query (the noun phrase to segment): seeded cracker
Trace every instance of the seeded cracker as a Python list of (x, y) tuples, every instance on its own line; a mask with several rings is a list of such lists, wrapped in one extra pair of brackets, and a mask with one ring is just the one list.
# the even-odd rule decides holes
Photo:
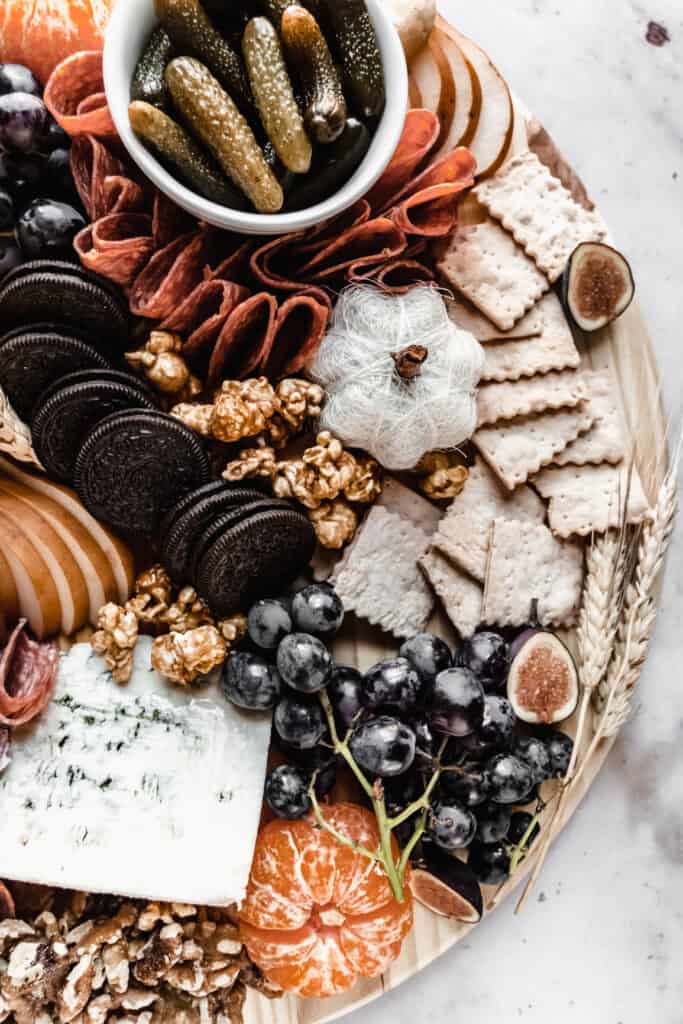
[(583, 400), (588, 397), (588, 388), (581, 375), (572, 370), (567, 370), (515, 381), (499, 382), (486, 384), (479, 388), (477, 399), (477, 422), (479, 427), (553, 409), (574, 408)]
[(537, 415), (524, 416), (497, 426), (488, 426), (476, 431), (472, 439), (476, 447), (505, 486), (511, 491), (548, 463), (571, 442), (591, 428), (594, 418), (585, 408), (585, 402), (575, 409), (551, 411)]
[(546, 526), (510, 520), (496, 519), (493, 523), (482, 614), (483, 621), (501, 626), (521, 626), (528, 622), (532, 602), (538, 602), (538, 620), (542, 625), (558, 627), (573, 624), (580, 605), (583, 580), (583, 547), (577, 543), (558, 541)]
[(548, 289), (548, 282), (510, 236), (493, 219), (481, 224), (456, 230), (447, 249), (437, 266), (446, 281), (461, 292), (502, 331), (509, 331)]
[[(541, 308), (545, 298), (520, 319), (510, 331), (501, 331), (468, 300), (463, 295), (456, 295), (452, 297), (446, 297), (446, 303), (450, 318), (460, 329), (467, 331), (482, 343), (497, 341), (501, 342), (542, 335), (544, 326), (544, 320)], [(546, 298), (552, 294), (547, 292)]]
[(637, 523), (646, 518), (649, 506), (636, 468), (630, 473), (626, 464), (620, 467), (603, 464), (598, 466), (581, 466), (549, 467), (535, 477), (532, 483), (550, 503), (548, 512), (550, 529), (557, 537), (568, 537), (574, 534), (584, 536), (594, 533), (603, 533), (607, 530), (621, 526), (623, 508), (628, 494), (626, 517), (627, 523)]
[(432, 538), (432, 549), (440, 552), (475, 579), (483, 583), (485, 578), (491, 526), (494, 519), (505, 518), (540, 523), (545, 521), (545, 504), (533, 489), (524, 485), (511, 492), (506, 490), (483, 460), (479, 457), (471, 468), (462, 492), (451, 504)]
[(432, 549), (419, 560), (419, 565), (439, 598), (448, 616), (463, 639), (473, 634), (482, 620), (482, 606), (483, 590), (480, 584), (463, 572), (439, 551)]
[[(486, 342), (484, 348), (485, 362), (481, 382), (513, 380), (564, 369), (577, 368), (580, 364), (580, 357), (560, 302), (554, 292), (548, 292), (527, 316), (537, 315), (542, 325), (541, 335), (516, 339), (512, 338)], [(520, 327), (526, 322), (526, 316), (516, 327)]]
[(430, 538), (429, 532), (409, 520), (379, 505), (375, 505), (370, 511), (333, 575), (332, 581), (346, 609), (401, 638), (411, 636), (425, 628), (434, 606), (433, 596), (417, 565), (419, 559), (426, 553)]
[(599, 215), (588, 211), (574, 201), (571, 195), (531, 151), (514, 157), (492, 178), (480, 184), (474, 191), (480, 201), (503, 225), (553, 283), (562, 275), (569, 258), (578, 244), (588, 241), (600, 241), (606, 237), (607, 231)]
[(615, 464), (620, 462), (627, 455), (621, 416), (616, 397), (616, 385), (609, 373), (605, 371), (585, 374), (584, 379), (589, 389), (588, 411), (595, 416), (596, 421), (590, 431), (572, 443), (552, 461), (554, 465), (574, 465), (597, 464), (604, 462)]

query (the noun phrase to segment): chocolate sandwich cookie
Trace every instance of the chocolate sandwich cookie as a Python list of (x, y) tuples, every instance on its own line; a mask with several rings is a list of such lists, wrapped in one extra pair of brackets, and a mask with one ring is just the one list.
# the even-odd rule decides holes
[(155, 409), (154, 403), (136, 387), (104, 380), (95, 380), (59, 386), (53, 394), (41, 402), (32, 420), (32, 438), (34, 447), (39, 458), (49, 475), (62, 482), (72, 483), (76, 459), (85, 438), (94, 427), (109, 415), (128, 409)]
[(20, 418), (30, 421), (35, 406), (47, 386), (54, 380), (62, 377), (68, 373), (84, 369), (106, 369), (109, 365), (107, 359), (93, 347), (67, 333), (31, 330), (24, 332), (14, 332), (0, 339), (0, 384)]
[(129, 410), (108, 416), (89, 433), (78, 454), (74, 476), (75, 487), (84, 505), (94, 516), (113, 528), (131, 536), (155, 537), (164, 516), (180, 497), (209, 482), (209, 463), (204, 447), (194, 432), (176, 419), (159, 411)]
[(171, 578), (179, 585), (192, 582), (191, 570), (193, 554), (198, 539), (217, 518), (235, 509), (263, 499), (263, 495), (253, 488), (234, 487), (220, 480), (189, 495), (171, 512), (172, 520), (170, 525), (164, 532), (162, 524), (163, 539), (161, 561)]
[(191, 553), (189, 565), (189, 579), (196, 587), (198, 570), (201, 560), (214, 543), (230, 529), (241, 522), (249, 520), (254, 514), (272, 510), (292, 508), (289, 504), (281, 499), (267, 498), (260, 496), (258, 501), (249, 501), (240, 506), (234, 507), (210, 520), (203, 531), (197, 533)]
[(91, 369), (72, 372), (52, 382), (39, 397), (34, 414), (58, 391), (67, 386), (81, 383), (106, 382), (124, 385), (135, 389), (144, 397), (154, 404), (154, 395), (150, 387), (142, 380), (130, 372), (109, 368)]

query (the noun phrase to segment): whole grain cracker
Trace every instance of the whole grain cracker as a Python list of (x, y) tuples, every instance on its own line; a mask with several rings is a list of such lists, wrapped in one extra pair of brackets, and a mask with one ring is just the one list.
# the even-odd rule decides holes
[(604, 462), (615, 464), (621, 462), (627, 452), (619, 404), (617, 398), (616, 384), (608, 371), (587, 373), (583, 375), (589, 389), (588, 410), (595, 418), (595, 423), (588, 432), (573, 442), (553, 459), (553, 466), (596, 464)]
[(438, 597), (447, 615), (463, 639), (470, 637), (482, 621), (482, 610), (483, 590), (481, 585), (466, 574), (435, 549), (432, 549), (419, 560), (419, 565)]
[(538, 158), (534, 152), (526, 152), (511, 159), (491, 178), (483, 182), (474, 189), (477, 198), (503, 225), (553, 283), (561, 276), (572, 253), (578, 244), (588, 241), (597, 242), (605, 238), (607, 233), (604, 223), (596, 212), (587, 210), (576, 202), (569, 192)]
[(482, 224), (456, 229), (444, 254), (437, 264), (439, 271), (449, 284), (461, 292), (502, 331), (509, 331), (548, 289), (548, 281), (505, 230), (495, 220), (491, 219)]
[(544, 326), (542, 313), (540, 308), (544, 298), (518, 321), (510, 331), (502, 331), (497, 327), (467, 299), (463, 295), (458, 294), (445, 297), (450, 318), (457, 327), (470, 333), (481, 343), (512, 340), (537, 336), (541, 334)]
[[(541, 333), (537, 336), (487, 342), (484, 347), (485, 362), (481, 378), (482, 382), (514, 380), (529, 376), (578, 367), (581, 359), (559, 300), (551, 290), (539, 302), (529, 316), (535, 314), (541, 322)], [(525, 317), (517, 326), (524, 323)]]
[(548, 513), (550, 529), (557, 537), (584, 536), (594, 533), (601, 533), (620, 526), (625, 513), (626, 523), (638, 523), (647, 517), (649, 506), (637, 470), (626, 465), (615, 466), (604, 463), (600, 465), (548, 467), (533, 478), (533, 484), (543, 496), (550, 501)]
[(589, 392), (582, 375), (573, 370), (564, 370), (513, 381), (488, 383), (480, 387), (477, 394), (477, 425), (480, 427), (548, 410), (574, 408), (588, 396)]
[(418, 567), (418, 561), (429, 548), (430, 532), (406, 518), (376, 504), (369, 512), (332, 576), (332, 581), (345, 609), (401, 638), (411, 636), (425, 628), (434, 606), (433, 595)]
[(499, 481), (483, 459), (478, 458), (470, 469), (468, 478), (461, 493), (451, 504), (432, 538), (432, 549), (438, 550), (475, 579), (483, 583), (485, 578), (491, 525), (495, 518), (508, 518), (540, 523), (545, 521), (546, 510), (544, 502), (532, 488), (523, 485), (510, 492)]
[(554, 457), (579, 436), (589, 430), (594, 421), (583, 402), (574, 409), (566, 410), (562, 409), (519, 418), (499, 425), (483, 427), (475, 432), (472, 441), (498, 477), (508, 489), (512, 490), (552, 461)]
[(571, 625), (575, 620), (580, 605), (583, 581), (583, 547), (579, 543), (557, 540), (545, 525), (496, 518), (492, 526), (482, 613), (484, 622), (501, 626), (521, 626), (528, 622), (533, 602), (536, 602), (538, 620), (542, 625), (558, 627)]

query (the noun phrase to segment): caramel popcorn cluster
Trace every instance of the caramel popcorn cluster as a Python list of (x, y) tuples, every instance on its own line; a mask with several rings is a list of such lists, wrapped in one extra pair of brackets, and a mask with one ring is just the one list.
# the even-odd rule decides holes
[(165, 396), (172, 396), (176, 402), (189, 402), (203, 391), (201, 381), (192, 374), (182, 353), (182, 340), (179, 336), (163, 331), (152, 331), (148, 340), (142, 349), (126, 353), (125, 358), (131, 368), (142, 371), (149, 382)]
[(423, 457), (418, 467), (419, 481), (420, 488), (427, 497), (437, 500), (453, 499), (460, 494), (468, 477), (468, 471), (465, 466), (458, 464), (453, 464), (452, 458), (445, 452), (432, 452)]

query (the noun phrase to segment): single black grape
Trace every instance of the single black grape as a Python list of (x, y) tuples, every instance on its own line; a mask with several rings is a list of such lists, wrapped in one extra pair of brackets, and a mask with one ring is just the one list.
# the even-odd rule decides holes
[(477, 828), (477, 821), (473, 813), (453, 800), (435, 802), (430, 809), (428, 821), (429, 835), (436, 844), (443, 849), (451, 851), (467, 847), (473, 841)]
[(414, 732), (404, 723), (390, 716), (380, 716), (361, 723), (354, 731), (350, 740), (351, 753), (361, 768), (372, 776), (390, 777), (402, 774), (410, 768), (414, 760), (416, 741)]
[(364, 674), (362, 697), (364, 705), (372, 711), (388, 711), (404, 716), (409, 714), (417, 705), (422, 689), (420, 677), (407, 659), (400, 657), (383, 660), (372, 667)]
[(410, 805), (419, 799), (424, 794), (424, 784), (420, 774), (413, 769), (408, 771), (401, 775), (393, 778), (389, 778), (383, 783), (386, 811), (391, 818), (400, 814)]
[(533, 785), (533, 781), (531, 771), (528, 765), (518, 757), (511, 754), (498, 754), (487, 763), (486, 767), (490, 790), (491, 799), (497, 803), (507, 804), (518, 803), (527, 796)]
[(510, 866), (510, 859), (505, 846), (502, 842), (488, 844), (482, 843), (477, 840), (470, 847), (467, 863), (481, 884), (490, 885), (497, 885), (503, 882), (509, 876)]
[(291, 633), (279, 643), (276, 660), (279, 672), (284, 681), (294, 689), (307, 694), (315, 693), (324, 688), (332, 670), (332, 659), (330, 653), (320, 639), (311, 635), (302, 633)]
[(0, 95), (4, 95), (18, 92), (31, 94), (38, 97), (42, 97), (42, 90), (40, 84), (31, 70), (24, 65), (13, 63), (1, 63), (0, 68)]
[(53, 152), (59, 150), (69, 150), (71, 143), (71, 139), (63, 129), (54, 119), (50, 119), (46, 136), (45, 147), (48, 152)]
[(555, 730), (545, 734), (545, 740), (550, 757), (552, 778), (563, 778), (568, 771), (574, 746), (572, 738), (561, 732)]
[(26, 92), (14, 92), (0, 95), (0, 145), (26, 153), (39, 153), (45, 145), (50, 119), (46, 106), (40, 97)]
[(61, 197), (75, 197), (75, 188), (71, 170), (69, 149), (64, 148), (56, 148), (48, 156), (45, 165), (45, 182), (52, 194)]
[(477, 677), (487, 691), (499, 689), (506, 680), (509, 667), (510, 657), (509, 646), (505, 640), (500, 634), (489, 631), (482, 631), (475, 634), (465, 642), (460, 652), (459, 658), (460, 664), (474, 672)]
[(266, 650), (275, 650), (283, 639), (292, 631), (293, 623), (288, 609), (284, 603), (277, 599), (264, 599), (258, 601), (250, 608), (247, 618), (249, 637), (256, 646)]
[(512, 809), (510, 805), (500, 804), (487, 800), (474, 811), (478, 821), (477, 839), (483, 843), (491, 843), (500, 841), (508, 835), (512, 814)]
[(13, 239), (0, 238), (0, 281), (4, 275), (22, 263), (23, 259), (21, 251)]
[(308, 773), (295, 765), (285, 764), (277, 767), (267, 776), (265, 786), (265, 799), (269, 807), (278, 817), (288, 819), (298, 819), (304, 817), (311, 809), (312, 804), (309, 794), (310, 777)]
[(323, 710), (317, 701), (307, 701), (300, 697), (287, 695), (280, 700), (275, 709), (274, 716), (274, 726), (278, 734), (283, 741), (291, 746), (301, 750), (314, 748), (320, 741), (326, 732), (326, 721)]
[(224, 694), (234, 704), (246, 710), (266, 710), (274, 707), (280, 698), (282, 684), (276, 668), (257, 655), (249, 652), (232, 652), (224, 663), (221, 676), (221, 686)]
[(515, 741), (513, 748), (513, 753), (524, 761), (530, 768), (534, 785), (539, 784), (552, 777), (551, 756), (547, 745), (540, 737), (532, 736), (518, 736)]
[(19, 153), (10, 153), (0, 147), (0, 187), (11, 195), (18, 210), (22, 209), (25, 204), (34, 198), (41, 188), (45, 169), (45, 161), (42, 156), (30, 155)]
[(453, 662), (451, 652), (447, 644), (440, 637), (430, 633), (420, 633), (402, 643), (398, 654), (409, 661), (425, 686), (431, 686), (439, 673), (452, 666)]
[(433, 766), (434, 760), (438, 755), (441, 744), (441, 738), (435, 735), (427, 719), (420, 718), (413, 722), (412, 725), (416, 738), (416, 763), (423, 769), (430, 770)]
[(465, 765), (443, 770), (439, 782), (440, 788), (443, 793), (469, 808), (478, 806), (487, 799), (489, 791), (489, 784), (487, 774), (481, 766), (473, 765)]
[[(533, 816), (527, 812), (517, 811), (512, 814), (509, 828), (507, 834), (507, 840), (511, 845), (516, 846), (520, 843), (526, 834), (533, 820)], [(538, 836), (540, 832), (540, 826), (537, 822), (530, 834), (525, 846), (529, 848)]]
[(477, 730), (483, 721), (485, 693), (481, 684), (468, 668), (455, 667), (441, 672), (436, 678), (431, 698), (431, 706), (429, 716), (431, 726), (437, 732), (458, 737), (463, 737)]
[(353, 724), (363, 709), (362, 697), (363, 677), (357, 669), (349, 666), (336, 666), (332, 671), (326, 685), (327, 693), (333, 708), (338, 726), (345, 731)]
[(85, 224), (83, 217), (70, 205), (49, 199), (38, 199), (33, 201), (18, 219), (15, 231), (17, 241), (26, 257), (31, 260), (46, 257), (55, 258), (73, 256), (73, 237)]
[(341, 627), (344, 619), (344, 608), (340, 599), (332, 587), (327, 584), (312, 584), (298, 592), (294, 597), (292, 603), (292, 614), (296, 628), (301, 632), (310, 634), (327, 639), (332, 638)]
[(488, 746), (492, 753), (509, 749), (513, 742), (516, 723), (516, 717), (511, 703), (506, 698), (488, 693), (485, 699), (483, 719), (477, 734), (484, 744)]

